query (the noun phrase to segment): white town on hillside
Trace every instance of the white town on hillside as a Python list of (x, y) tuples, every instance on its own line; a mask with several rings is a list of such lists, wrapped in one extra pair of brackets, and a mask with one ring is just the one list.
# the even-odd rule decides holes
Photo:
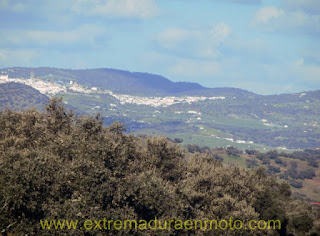
[(20, 83), (31, 86), (37, 90), (41, 93), (51, 97), (59, 93), (70, 93), (74, 92), (86, 94), (108, 94), (118, 99), (121, 104), (131, 103), (132, 104), (153, 106), (156, 107), (160, 106), (165, 107), (176, 104), (181, 103), (189, 103), (189, 104), (200, 101), (209, 100), (222, 100), (226, 98), (222, 96), (215, 97), (193, 96), (185, 96), (177, 97), (173, 96), (159, 97), (148, 97), (136, 96), (121, 94), (116, 94), (109, 90), (100, 90), (99, 88), (95, 87), (88, 88), (77, 83), (72, 81), (66, 84), (55, 83), (52, 81), (46, 81), (40, 78), (35, 78), (31, 75), (30, 78), (9, 78), (8, 75), (0, 75), (0, 83), (4, 83), (13, 82)]
[[(71, 80), (67, 83), (54, 83), (54, 81), (46, 81), (40, 78), (34, 78), (33, 74), (28, 78), (9, 78), (8, 75), (3, 75), (3, 73), (0, 77), (0, 83), (7, 83), (12, 82), (25, 84), (30, 86), (37, 90), (41, 93), (46, 95), (52, 97), (57, 94), (66, 93), (94, 94), (107, 94), (115, 98), (122, 104), (130, 103), (128, 104), (146, 105), (156, 107), (165, 107), (176, 104), (181, 103), (187, 103), (191, 104), (199, 101), (210, 100), (222, 100), (226, 98), (222, 96), (215, 97), (193, 96), (185, 96), (177, 97), (173, 96), (159, 97), (148, 97), (136, 96), (121, 94), (116, 94), (109, 90), (102, 90), (97, 87), (93, 87), (89, 88), (81, 85), (76, 82)], [(253, 141), (235, 140), (232, 138), (221, 138), (233, 143), (244, 143), (253, 144)], [(187, 111), (188, 114), (191, 114), (196, 116), (201, 116), (201, 112), (193, 111)], [(174, 112), (178, 115), (185, 112), (179, 111)], [(116, 107), (116, 104), (110, 104), (112, 107)], [(197, 120), (201, 120), (201, 117), (197, 117)], [(201, 127), (199, 128), (202, 130), (205, 128)], [(214, 137), (219, 139), (222, 137)], [(91, 109), (97, 108), (96, 106)]]

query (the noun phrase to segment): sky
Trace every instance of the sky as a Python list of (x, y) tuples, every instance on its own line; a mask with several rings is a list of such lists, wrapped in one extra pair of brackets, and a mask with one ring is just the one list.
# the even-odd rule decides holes
[(97, 68), (110, 68), (163, 75), (173, 81), (181, 81), (196, 82), (207, 87), (233, 87), (245, 89), (260, 94), (273, 94), (299, 92), (320, 89), (320, 0), (314, 0), (53, 0), (0, 0), (0, 68), (15, 67), (49, 67), (78, 69)]

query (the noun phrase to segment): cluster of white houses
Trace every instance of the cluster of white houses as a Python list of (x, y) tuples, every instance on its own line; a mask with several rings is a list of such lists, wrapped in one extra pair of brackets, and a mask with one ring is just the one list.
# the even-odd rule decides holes
[(119, 100), (121, 104), (132, 103), (139, 105), (147, 105), (156, 107), (160, 106), (165, 107), (176, 104), (183, 103), (187, 103), (191, 104), (192, 103), (206, 100), (210, 100), (225, 99), (225, 97), (203, 97), (189, 96), (177, 97), (173, 96), (159, 97), (146, 97), (136, 96), (117, 94), (111, 93), (109, 94), (113, 96)]
[(0, 75), (0, 83), (4, 83), (13, 82), (25, 84), (30, 86), (36, 89), (41, 93), (49, 96), (53, 96), (59, 93), (75, 92), (87, 94), (108, 94), (114, 97), (119, 100), (120, 104), (130, 104), (145, 105), (157, 107), (161, 106), (165, 107), (176, 104), (183, 103), (188, 103), (190, 104), (196, 102), (208, 100), (213, 100), (224, 99), (226, 98), (221, 96), (217, 97), (191, 96), (187, 96), (177, 97), (173, 96), (161, 97), (148, 97), (136, 96), (121, 94), (116, 94), (109, 90), (101, 90), (97, 87), (88, 88), (81, 85), (71, 80), (68, 84), (63, 84), (45, 81), (40, 78), (34, 78), (34, 76), (30, 76), (30, 78), (9, 78), (8, 75)]
[(29, 79), (23, 78), (9, 78), (8, 75), (0, 75), (0, 83), (6, 83), (13, 82), (25, 84), (30, 86), (38, 90), (39, 92), (47, 95), (50, 96), (54, 95), (58, 93), (65, 93), (68, 91), (67, 90), (66, 86), (61, 85), (49, 82), (47, 82), (41, 79), (37, 78), (30, 77)]

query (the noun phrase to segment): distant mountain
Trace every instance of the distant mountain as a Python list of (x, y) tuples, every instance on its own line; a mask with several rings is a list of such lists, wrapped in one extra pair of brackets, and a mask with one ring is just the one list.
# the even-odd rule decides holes
[[(137, 134), (158, 135), (182, 139), (184, 144), (195, 144), (212, 147), (233, 146), (243, 149), (250, 149), (269, 150), (273, 148), (280, 150), (304, 148), (320, 148), (320, 91), (309, 91), (297, 93), (263, 96), (245, 90), (234, 88), (206, 88), (196, 83), (180, 82), (173, 82), (162, 76), (145, 73), (131, 72), (112, 69), (95, 69), (79, 70), (48, 68), (8, 68), (0, 70), (0, 81), (11, 81), (29, 84), (48, 96), (63, 96), (64, 102), (78, 114), (86, 114), (93, 115), (100, 113), (106, 125), (116, 121), (123, 122), (129, 132)], [(25, 107), (40, 106), (44, 107), (38, 91), (29, 87), (16, 84), (12, 84), (2, 89), (1, 100), (2, 106), (19, 110)], [(38, 99), (33, 99), (34, 95)]]
[(35, 108), (39, 110), (44, 110), (45, 105), (48, 103), (49, 99), (48, 97), (42, 94), (37, 90), (29, 86), (23, 84), (17, 83), (5, 83), (0, 85), (0, 110), (5, 110), (3, 109), (9, 108), (13, 110), (23, 110), (31, 108)]
[(31, 73), (35, 77), (46, 79), (60, 80), (64, 82), (74, 81), (83, 85), (93, 87), (99, 87), (103, 89), (107, 89), (115, 92), (123, 94), (147, 96), (193, 95), (206, 96), (218, 95), (221, 96), (230, 94), (235, 95), (245, 95), (254, 94), (244, 90), (232, 88), (207, 88), (202, 86), (197, 83), (185, 82), (173, 82), (162, 76), (148, 73), (132, 72), (121, 70), (103, 68), (95, 69), (87, 69), (77, 70), (50, 68), (9, 68), (0, 70), (0, 71), (9, 75), (9, 78), (29, 78)]

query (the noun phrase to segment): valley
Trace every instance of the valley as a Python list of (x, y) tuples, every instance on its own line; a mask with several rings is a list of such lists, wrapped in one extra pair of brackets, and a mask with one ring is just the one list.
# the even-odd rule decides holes
[[(320, 91), (312, 91), (300, 93), (262, 96), (244, 90), (229, 88), (219, 88), (213, 89), (205, 88), (197, 84), (179, 83), (172, 82), (160, 76), (107, 69), (95, 69), (78, 71), (52, 68), (9, 68), (0, 70), (0, 83), (22, 83), (32, 87), (48, 97), (63, 96), (63, 101), (83, 114), (94, 115), (99, 112), (104, 119), (104, 123), (108, 125), (116, 121), (124, 123), (128, 132), (133, 134), (158, 135), (181, 139), (183, 145), (192, 144), (213, 147), (225, 147), (232, 146), (242, 149), (254, 149), (265, 151), (275, 149), (281, 151), (288, 151), (309, 148), (318, 148), (320, 141), (320, 126), (318, 118), (320, 114)], [(118, 85), (133, 84), (136, 86), (123, 88)], [(114, 82), (119, 79), (118, 83)]]

